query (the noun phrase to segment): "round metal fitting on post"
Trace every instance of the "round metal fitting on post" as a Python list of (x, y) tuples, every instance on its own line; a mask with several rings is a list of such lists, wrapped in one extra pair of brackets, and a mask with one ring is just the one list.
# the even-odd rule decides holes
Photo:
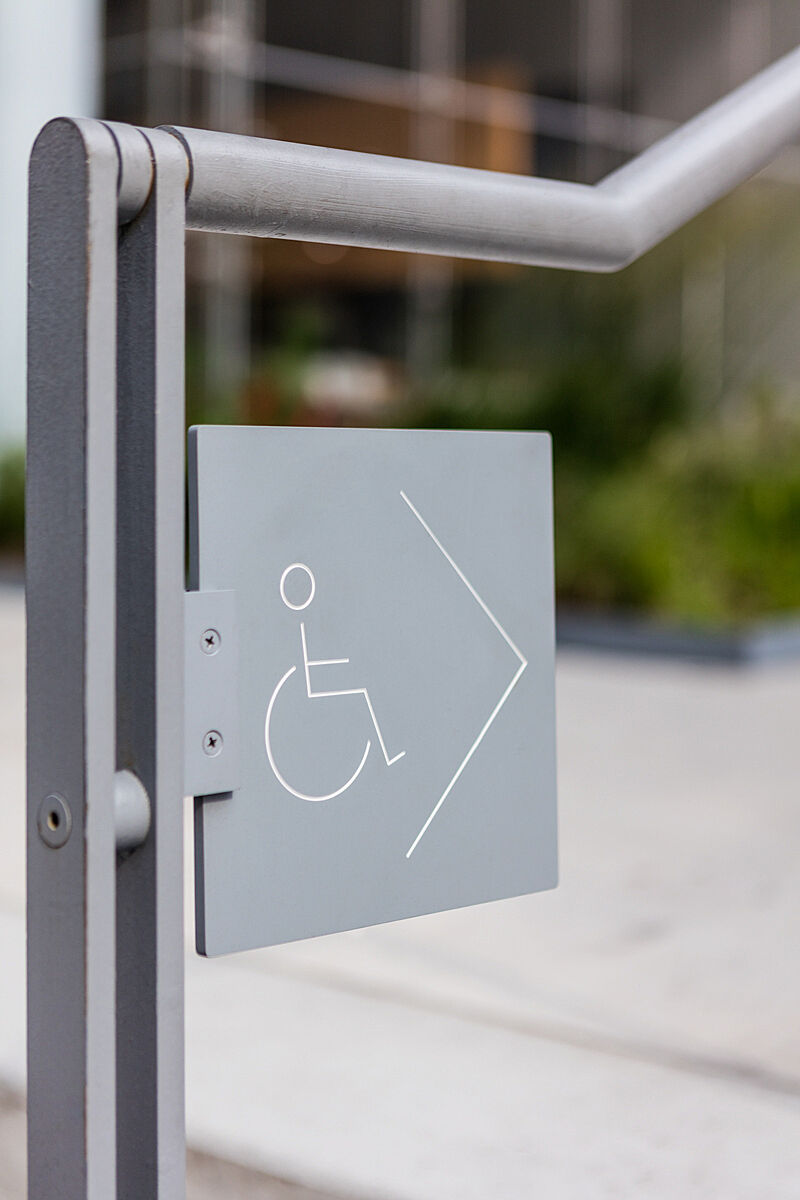
[(133, 220), (142, 210), (148, 201), (153, 183), (154, 174), (152, 152), (143, 130), (127, 124), (110, 121), (101, 122), (110, 133), (116, 146), (118, 161), (118, 218), (121, 225)]
[(130, 770), (116, 771), (114, 778), (114, 808), (115, 838), (117, 851), (121, 853), (129, 852), (143, 843), (149, 831), (151, 820), (151, 809), (148, 793), (138, 777)]
[(69, 839), (72, 828), (72, 817), (70, 809), (65, 799), (56, 793), (52, 793), (42, 800), (37, 811), (37, 828), (41, 839), (49, 848), (56, 849), (61, 848)]

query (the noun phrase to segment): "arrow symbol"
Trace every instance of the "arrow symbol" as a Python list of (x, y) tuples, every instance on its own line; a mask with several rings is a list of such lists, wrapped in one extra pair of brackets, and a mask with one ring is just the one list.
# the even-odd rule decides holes
[(519, 661), (519, 665), (513, 677), (503, 693), (419, 832), (406, 854), (406, 859), (410, 858), (453, 788), (473, 756), (528, 665), (528, 662), (508, 634), (406, 494), (401, 489), (400, 496), (478, 604), (490, 620)]

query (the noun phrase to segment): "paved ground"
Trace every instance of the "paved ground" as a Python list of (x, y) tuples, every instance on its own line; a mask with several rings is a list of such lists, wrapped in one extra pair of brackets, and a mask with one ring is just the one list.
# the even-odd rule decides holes
[[(195, 1151), (189, 1151), (187, 1165), (187, 1200), (310, 1200), (335, 1200), (334, 1197), (278, 1180), (227, 1161)], [(0, 1092), (0, 1200), (25, 1200), (25, 1119), (24, 1108), (18, 1096)]]
[[(328, 1193), (374, 1200), (511, 1200), (539, 1193), (560, 1200), (797, 1200), (800, 1195), (800, 797), (798, 790), (800, 668), (777, 668), (751, 673), (572, 654), (559, 659), (562, 886), (553, 893), (209, 963), (187, 956), (187, 1110), (190, 1143), (212, 1157), (194, 1161), (207, 1172), (224, 1172), (209, 1195), (282, 1197), (273, 1181), (247, 1173), (234, 1180), (220, 1159)], [(0, 591), (0, 950), (0, 1080), (18, 1092), (23, 1088), (22, 618), (19, 594)], [(0, 1199), (9, 1169), (0, 1150)]]

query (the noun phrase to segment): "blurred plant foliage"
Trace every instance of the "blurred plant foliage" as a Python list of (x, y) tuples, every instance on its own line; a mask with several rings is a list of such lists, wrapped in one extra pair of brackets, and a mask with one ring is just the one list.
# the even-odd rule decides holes
[(562, 598), (597, 606), (634, 608), (699, 624), (734, 624), (754, 618), (800, 609), (800, 419), (779, 417), (774, 410), (768, 415), (716, 419), (657, 437), (640, 458), (597, 479), (562, 467), (557, 473), (556, 529), (558, 589)]
[[(561, 601), (596, 608), (628, 609), (695, 624), (728, 625), (800, 609), (800, 406), (764, 385), (746, 387), (739, 379), (711, 404), (702, 384), (675, 353), (663, 353), (678, 342), (664, 299), (661, 336), (652, 337), (654, 294), (674, 289), (681, 277), (674, 250), (616, 278), (532, 271), (523, 278), (465, 290), (455, 316), (456, 342), (450, 367), (412, 387), (399, 410), (382, 413), (386, 423), (426, 428), (545, 429), (553, 436), (557, 589)], [(329, 342), (324, 310), (307, 303), (288, 308), (280, 335), (258, 363), (237, 407), (245, 422), (298, 423), (336, 420), (336, 413), (307, 411), (300, 386), (309, 362)], [(231, 400), (208, 398), (194, 419), (229, 420), (238, 414)], [(648, 305), (650, 325), (640, 319), (643, 301)]]
[(0, 549), (7, 553), (22, 554), (24, 541), (25, 458), (23, 449), (11, 449), (0, 455)]
[[(678, 358), (659, 356), (639, 343), (634, 319), (636, 278), (609, 287), (609, 280), (581, 279), (577, 287), (571, 279), (541, 288), (538, 300), (521, 289), (487, 317), (484, 305), (466, 344), (498, 349), (490, 365), (464, 365), (419, 391), (408, 423), (424, 427), (550, 430), (553, 438), (557, 590), (561, 601), (584, 606), (633, 610), (699, 625), (728, 625), (800, 609), (800, 400), (788, 406), (773, 388), (758, 385), (709, 409)], [(526, 348), (519, 327), (523, 311), (535, 331)], [(598, 282), (605, 287), (602, 303), (597, 294)], [(550, 313), (535, 310), (549, 301)]]
[(557, 590), (562, 601), (599, 608), (626, 608), (699, 624), (730, 624), (800, 608), (800, 400), (794, 412), (780, 405), (777, 396), (763, 387), (742, 400), (734, 413), (717, 412), (698, 420), (689, 410), (690, 392), (676, 363), (665, 362), (648, 367), (588, 359), (543, 376), (538, 385), (521, 395), (516, 385), (482, 377), (443, 380), (429, 403), (420, 403), (413, 422), (424, 427), (546, 429), (553, 435)]
[[(800, 401), (753, 380), (746, 344), (764, 345), (764, 358), (771, 363), (772, 336), (796, 310), (792, 299), (800, 258), (793, 191), (750, 186), (690, 224), (683, 232), (616, 277), (535, 270), (510, 275), (503, 270), (458, 290), (452, 325), (455, 333), (450, 366), (411, 386), (400, 410), (382, 412), (386, 423), (432, 428), (545, 429), (553, 436), (557, 587), (561, 601), (598, 608), (625, 608), (698, 624), (728, 624), (800, 610)], [(321, 293), (284, 304), (271, 344), (254, 362), (250, 381), (236, 397), (212, 392), (202, 342), (194, 332), (187, 342), (187, 408), (190, 422), (305, 423), (353, 419), (331, 406), (320, 412), (309, 409), (303, 383), (314, 357), (342, 341), (334, 307)], [(0, 550), (22, 551), (25, 459), (17, 450), (0, 457)], [(718, 372), (719, 348), (708, 350), (707, 280), (724, 291), (726, 367)], [(687, 277), (695, 290), (693, 335), (684, 363), (673, 348), (684, 344)]]

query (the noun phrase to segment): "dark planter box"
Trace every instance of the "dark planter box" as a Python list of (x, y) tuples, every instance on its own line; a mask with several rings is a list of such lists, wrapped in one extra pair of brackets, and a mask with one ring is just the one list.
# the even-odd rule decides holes
[(559, 606), (556, 621), (558, 645), (637, 655), (650, 655), (701, 662), (750, 665), (800, 658), (800, 617), (758, 621), (735, 629), (706, 629), (666, 622), (631, 614), (604, 613)]

